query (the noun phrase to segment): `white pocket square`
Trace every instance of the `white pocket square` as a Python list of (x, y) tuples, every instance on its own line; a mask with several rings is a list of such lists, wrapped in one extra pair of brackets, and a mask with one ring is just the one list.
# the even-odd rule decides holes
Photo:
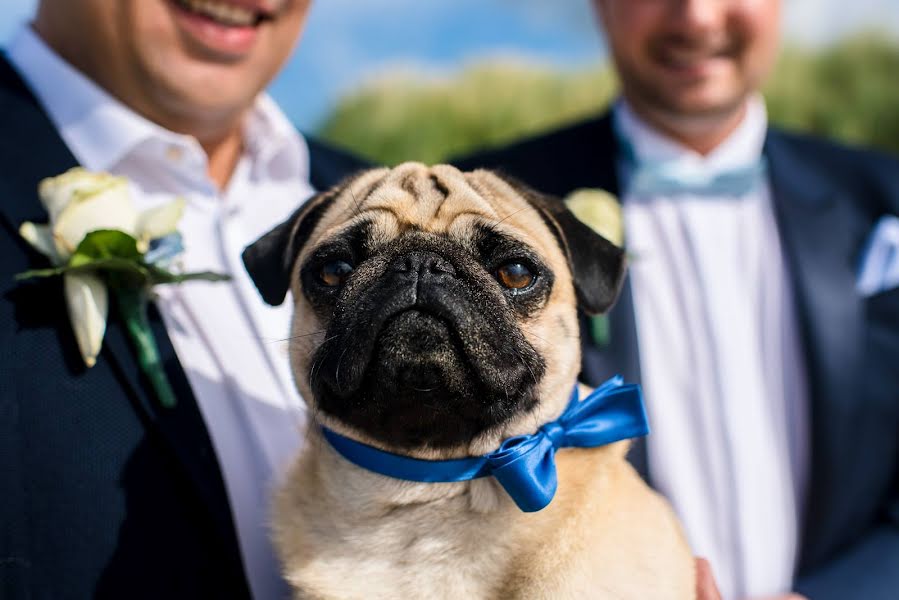
[(892, 215), (882, 216), (875, 226), (866, 244), (860, 264), (856, 286), (857, 291), (863, 296), (867, 297), (899, 286), (899, 217)]

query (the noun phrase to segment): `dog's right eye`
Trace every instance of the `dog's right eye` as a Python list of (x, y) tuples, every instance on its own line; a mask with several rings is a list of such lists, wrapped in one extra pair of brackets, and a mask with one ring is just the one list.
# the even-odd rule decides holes
[(513, 262), (504, 265), (497, 270), (496, 277), (503, 286), (511, 290), (523, 290), (533, 283), (535, 276), (528, 267), (521, 263)]
[(334, 260), (326, 263), (320, 268), (318, 275), (320, 283), (325, 286), (330, 287), (338, 287), (343, 284), (353, 269), (351, 264), (343, 260)]

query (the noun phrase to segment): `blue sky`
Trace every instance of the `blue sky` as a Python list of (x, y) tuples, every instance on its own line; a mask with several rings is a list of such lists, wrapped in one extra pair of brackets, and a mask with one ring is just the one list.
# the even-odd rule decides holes
[[(306, 31), (295, 54), (270, 90), (292, 119), (303, 129), (314, 129), (337, 98), (374, 74), (399, 66), (432, 75), (451, 72), (472, 61), (498, 55), (512, 55), (559, 66), (574, 67), (602, 60), (605, 53), (587, 0), (314, 0)], [(786, 38), (807, 45), (825, 45), (843, 34), (865, 27), (878, 27), (899, 36), (899, 0), (809, 0), (784, 0)], [(5, 43), (13, 30), (33, 13), (36, 0), (2, 0), (4, 7), (0, 16), (0, 44)]]

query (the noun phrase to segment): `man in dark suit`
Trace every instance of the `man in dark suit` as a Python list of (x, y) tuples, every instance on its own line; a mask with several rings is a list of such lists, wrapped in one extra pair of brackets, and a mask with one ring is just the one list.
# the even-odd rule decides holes
[(632, 462), (675, 505), (697, 554), (708, 556), (725, 598), (889, 599), (899, 594), (899, 297), (895, 263), (899, 226), (899, 163), (887, 157), (769, 128), (758, 88), (772, 64), (778, 41), (780, 1), (595, 0), (622, 86), (622, 97), (607, 115), (455, 163), (461, 166), (499, 168), (550, 194), (564, 196), (580, 188), (603, 188), (621, 196), (626, 244), (632, 257), (630, 276), (610, 319), (610, 340), (596, 342), (585, 320), (583, 378), (594, 385), (616, 372), (643, 383), (653, 433), (632, 451)]
[[(267, 496), (302, 437), (303, 408), (277, 340), (287, 337), (287, 316), (266, 310), (242, 270), (239, 255), (244, 245), (286, 216), (316, 190), (329, 187), (361, 165), (357, 160), (299, 135), (262, 91), (297, 41), (309, 0), (195, 2), (162, 0), (42, 0), (33, 24), (20, 32), (0, 60), (0, 454), (0, 596), (4, 598), (277, 598), (286, 590), (267, 540)], [(174, 409), (161, 406), (141, 373), (116, 309), (111, 309), (103, 347), (93, 368), (85, 368), (69, 319), (61, 281), (15, 282), (14, 274), (48, 265), (17, 233), (23, 221), (48, 222), (37, 195), (38, 183), (78, 165), (129, 177), (135, 202), (145, 208), (181, 195), (187, 201), (181, 227), (187, 249), (182, 258), (187, 268), (208, 268), (234, 276), (228, 284), (187, 284), (174, 291), (162, 290), (149, 314), (164, 366), (178, 401)]]

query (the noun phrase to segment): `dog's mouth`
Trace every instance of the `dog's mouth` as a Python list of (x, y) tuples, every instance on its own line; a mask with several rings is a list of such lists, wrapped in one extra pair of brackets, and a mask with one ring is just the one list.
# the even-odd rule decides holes
[(481, 430), (485, 412), (490, 410), (476, 373), (468, 360), (458, 332), (446, 319), (433, 312), (419, 308), (410, 308), (398, 312), (386, 319), (378, 332), (372, 332), (372, 350), (364, 365), (355, 364), (355, 369), (362, 369), (359, 385), (352, 385), (350, 367), (339, 358), (332, 377), (323, 376), (316, 390), (318, 404), (324, 412), (378, 439), (399, 447), (450, 446), (457, 444), (461, 437), (472, 437)]
[[(385, 317), (378, 329), (349, 336), (328, 332), (335, 345), (324, 344), (314, 360), (321, 365), (311, 382), (318, 407), (326, 414), (396, 448), (447, 448), (469, 443), (479, 434), (532, 407), (536, 401), (536, 385), (543, 368), (542, 362), (532, 349), (533, 356), (512, 352), (513, 359), (501, 357), (488, 340), (502, 347), (496, 337), (469, 324), (460, 326), (440, 310), (414, 305)], [(360, 351), (368, 339), (369, 351)]]

